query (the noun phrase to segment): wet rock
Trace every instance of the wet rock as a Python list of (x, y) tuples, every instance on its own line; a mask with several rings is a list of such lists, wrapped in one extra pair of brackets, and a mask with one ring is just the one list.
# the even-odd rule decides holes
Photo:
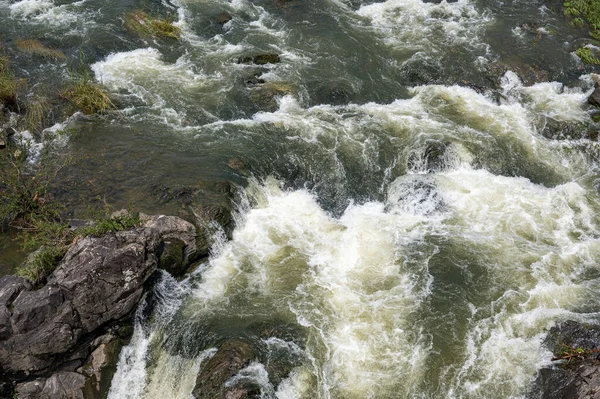
[(223, 25), (228, 22), (232, 20), (233, 17), (232, 16), (229, 12), (225, 11), (224, 11), (215, 18), (215, 22), (216, 22), (219, 24)]
[(223, 398), (226, 399), (244, 399), (248, 398), (252, 395), (251, 394), (247, 388), (241, 387), (235, 387), (227, 389), (224, 393)]
[(282, 97), (289, 94), (295, 94), (296, 90), (292, 85), (282, 82), (270, 82), (259, 85), (252, 89), (251, 94), (251, 100), (258, 108), (273, 111), (278, 108), (276, 97)]
[(261, 55), (241, 57), (236, 61), (241, 64), (251, 64), (262, 65), (279, 63), (281, 61), (279, 54), (259, 54)]
[(266, 81), (260, 77), (262, 74), (262, 72), (257, 72), (244, 79), (244, 84), (249, 87), (255, 87), (262, 84), (266, 83)]
[(185, 272), (189, 264), (186, 260), (186, 251), (187, 245), (181, 240), (173, 238), (174, 239), (167, 239), (163, 241), (163, 247), (160, 256), (158, 267), (169, 272), (172, 276), (177, 277), (182, 276)]
[(160, 263), (163, 267), (171, 262), (177, 262), (169, 266), (177, 276), (188, 266), (194, 261), (205, 254), (206, 249), (202, 248), (199, 250), (197, 243), (198, 234), (194, 225), (178, 217), (161, 215), (153, 216), (139, 215), (144, 222), (144, 226), (157, 231), (162, 240), (161, 246), (159, 251)]
[(16, 399), (35, 399), (40, 398), (41, 393), (44, 387), (46, 380), (44, 379), (36, 379), (36, 380), (19, 384), (16, 385), (15, 389)]
[(448, 167), (448, 160), (451, 147), (450, 143), (435, 140), (431, 140), (426, 143), (423, 149), (419, 148), (410, 154), (407, 161), (407, 169), (412, 172), (417, 173), (434, 173), (442, 171)]
[(245, 165), (244, 161), (238, 158), (231, 158), (228, 162), (228, 166), (232, 169), (238, 171), (242, 171), (246, 169), (246, 165)]
[(100, 344), (92, 353), (90, 357), (90, 361), (78, 370), (79, 373), (87, 377), (86, 381), (86, 385), (94, 392), (95, 396), (100, 398), (105, 396), (109, 389), (112, 378), (115, 372), (121, 347), (122, 347), (122, 341), (114, 336), (108, 336), (109, 342)]
[(600, 107), (600, 83), (596, 82), (594, 86), (594, 90), (587, 100), (589, 104), (594, 106), (596, 107)]
[(546, 339), (545, 344), (556, 356), (560, 356), (565, 347), (577, 349), (584, 351), (590, 351), (588, 355), (577, 358), (570, 362), (563, 361), (552, 366), (540, 370), (529, 396), (532, 399), (590, 399), (600, 397), (600, 375), (599, 352), (594, 352), (600, 345), (600, 326), (580, 324), (571, 320), (551, 328)]
[(237, 339), (231, 339), (223, 343), (213, 357), (207, 362), (202, 367), (196, 381), (196, 385), (193, 391), (193, 397), (197, 399), (209, 399), (226, 397), (233, 398), (246, 398), (250, 391), (242, 387), (225, 387), (225, 382), (235, 375), (257, 357), (255, 349), (248, 342)]
[(504, 59), (506, 60), (490, 63), (487, 68), (487, 72), (491, 75), (489, 79), (494, 83), (496, 87), (499, 87), (500, 80), (505, 73), (510, 70), (517, 74), (524, 85), (529, 86), (542, 82), (550, 81), (549, 72), (537, 65), (528, 64), (515, 59)]
[(519, 29), (520, 28), (524, 31), (534, 34), (538, 34), (538, 30), (541, 28), (541, 24), (537, 21), (529, 21), (519, 25)]
[(89, 399), (91, 396), (84, 394), (86, 381), (85, 377), (80, 374), (72, 372), (61, 372), (53, 374), (49, 379), (41, 379), (17, 385), (16, 390), (16, 399), (32, 399), (36, 398), (53, 399)]

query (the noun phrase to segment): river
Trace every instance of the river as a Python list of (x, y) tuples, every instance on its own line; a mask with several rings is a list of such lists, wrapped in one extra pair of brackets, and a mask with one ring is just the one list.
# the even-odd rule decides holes
[[(558, 5), (540, 1), (460, 0), (452, 3), (415, 0), (177, 0), (170, 2), (80, 0), (0, 0), (0, 38), (18, 76), (27, 78), (32, 91), (50, 96), (71, 80), (74, 68), (85, 68), (113, 94), (119, 109), (102, 116), (67, 115), (58, 99), (53, 105), (52, 127), (30, 139), (43, 150), (77, 154), (77, 162), (62, 174), (64, 188), (55, 195), (72, 205), (76, 217), (84, 207), (81, 199), (101, 195), (117, 206), (132, 204), (148, 212), (182, 212), (179, 202), (161, 200), (160, 192), (190, 186), (201, 204), (220, 203), (219, 186), (229, 183), (235, 226), (230, 232), (216, 226), (210, 258), (182, 282), (161, 272), (150, 303), (139, 308), (132, 342), (123, 349), (108, 398), (190, 398), (198, 372), (224, 339), (243, 338), (259, 348), (260, 356), (228, 383), (259, 386), (261, 398), (525, 398), (539, 368), (549, 364), (552, 355), (542, 344), (548, 329), (563, 320), (599, 322), (600, 186), (598, 127), (586, 102), (593, 87), (592, 70), (572, 54), (586, 33), (569, 25)], [(123, 27), (124, 15), (138, 9), (172, 17), (181, 31), (181, 40), (139, 38)], [(64, 52), (64, 60), (42, 59), (18, 52), (13, 44), (20, 38), (37, 39)], [(241, 57), (279, 53), (280, 62), (258, 65), (238, 62)], [(225, 10), (233, 16), (223, 25), (214, 19)], [(62, 130), (77, 132), (67, 136), (56, 133)]]

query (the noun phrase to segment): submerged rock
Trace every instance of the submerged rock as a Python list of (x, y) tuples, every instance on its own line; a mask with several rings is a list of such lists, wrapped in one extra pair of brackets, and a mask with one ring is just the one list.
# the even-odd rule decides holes
[(262, 54), (254, 56), (239, 57), (237, 62), (241, 64), (251, 64), (262, 65), (279, 63), (281, 61), (279, 54)]
[(500, 81), (507, 71), (511, 71), (517, 74), (525, 86), (531, 86), (537, 83), (546, 82), (550, 80), (550, 73), (538, 65), (528, 64), (516, 59), (503, 59), (505, 60), (490, 63), (487, 68), (487, 72), (491, 75), (488, 79), (493, 82), (496, 87), (500, 87)]
[(530, 399), (591, 399), (600, 397), (600, 352), (595, 351), (600, 347), (600, 326), (583, 324), (573, 321), (568, 321), (550, 329), (545, 344), (553, 353), (557, 357), (564, 356), (565, 351), (582, 354), (583, 355), (563, 360), (551, 367), (542, 368), (539, 372), (530, 395)]
[(204, 399), (223, 398), (223, 397), (240, 399), (248, 397), (252, 389), (241, 387), (226, 387), (225, 383), (256, 358), (257, 354), (256, 350), (248, 342), (237, 339), (231, 339), (223, 343), (213, 357), (207, 362), (202, 367), (196, 381), (196, 385), (192, 393), (194, 398), (199, 399)]
[(219, 24), (223, 25), (228, 22), (232, 20), (233, 17), (232, 16), (229, 12), (224, 11), (215, 18), (215, 21)]

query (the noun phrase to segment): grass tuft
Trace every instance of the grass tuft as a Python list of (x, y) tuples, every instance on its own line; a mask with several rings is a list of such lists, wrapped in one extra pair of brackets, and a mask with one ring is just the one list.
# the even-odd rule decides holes
[(0, 58), (0, 103), (5, 105), (10, 104), (16, 103), (17, 89), (19, 85), (18, 81), (10, 69), (10, 63), (8, 57), (1, 55)]
[(101, 114), (116, 108), (106, 90), (99, 84), (95, 82), (89, 77), (80, 77), (69, 87), (60, 93), (60, 96), (72, 104), (86, 114)]
[(140, 225), (141, 221), (138, 215), (133, 215), (128, 213), (125, 215), (110, 217), (101, 217), (96, 219), (93, 225), (80, 228), (77, 230), (77, 234), (81, 236), (93, 236), (98, 237), (110, 233), (132, 229)]
[(28, 39), (16, 40), (16, 45), (17, 49), (24, 53), (25, 53), (49, 59), (64, 59), (65, 57), (64, 53), (60, 50), (48, 47), (42, 44), (39, 40)]
[(49, 275), (54, 271), (66, 253), (67, 249), (66, 247), (43, 246), (36, 251), (30, 254), (26, 261), (16, 270), (16, 274), (31, 281), (35, 285), (40, 285), (44, 283)]
[(48, 99), (45, 97), (39, 96), (35, 96), (27, 105), (25, 117), (25, 123), (28, 130), (32, 132), (39, 130), (43, 127), (43, 122), (49, 112), (51, 108)]
[(180, 38), (181, 31), (179, 27), (175, 26), (172, 19), (168, 18), (158, 18), (150, 15), (143, 11), (135, 11), (125, 15), (125, 26), (127, 30), (139, 36), (146, 37), (156, 37), (178, 39)]

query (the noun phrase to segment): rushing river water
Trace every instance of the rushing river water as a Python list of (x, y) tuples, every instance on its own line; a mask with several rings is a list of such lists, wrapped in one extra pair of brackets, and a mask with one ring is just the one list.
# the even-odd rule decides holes
[[(598, 235), (600, 209), (597, 128), (585, 102), (593, 85), (591, 73), (572, 53), (586, 33), (570, 27), (555, 4), (540, 1), (460, 0), (452, 3), (415, 0), (182, 0), (157, 2), (86, 0), (0, 0), (0, 36), (19, 76), (27, 77), (32, 89), (51, 94), (70, 80), (73, 68), (83, 63), (110, 91), (121, 109), (103, 117), (65, 116), (55, 103), (54, 126), (36, 139), (49, 149), (86, 155), (65, 173), (62, 197), (103, 195), (120, 206), (132, 201), (147, 210), (166, 211), (155, 195), (157, 187), (199, 186), (205, 202), (218, 181), (231, 181), (235, 188), (235, 227), (228, 241), (223, 231), (216, 231), (210, 259), (181, 283), (162, 272), (153, 293), (153, 303), (139, 310), (132, 342), (123, 350), (108, 398), (189, 398), (200, 368), (226, 338), (244, 338), (260, 349), (259, 360), (250, 364), (228, 383), (256, 385), (264, 398), (514, 398), (526, 396), (539, 368), (550, 363), (551, 354), (541, 345), (548, 328), (562, 320), (598, 321), (600, 241)], [(140, 7), (160, 15), (173, 15), (182, 32), (181, 40), (142, 40), (123, 29), (123, 15)], [(14, 42), (20, 38), (36, 38), (65, 52), (66, 60), (43, 60), (15, 51)], [(260, 66), (236, 63), (237, 58), (265, 53), (279, 53), (282, 62)], [(214, 18), (225, 10), (234, 18), (222, 26)], [(231, 167), (231, 158), (246, 164), (246, 172)], [(68, 129), (78, 133), (67, 137), (56, 132)]]

